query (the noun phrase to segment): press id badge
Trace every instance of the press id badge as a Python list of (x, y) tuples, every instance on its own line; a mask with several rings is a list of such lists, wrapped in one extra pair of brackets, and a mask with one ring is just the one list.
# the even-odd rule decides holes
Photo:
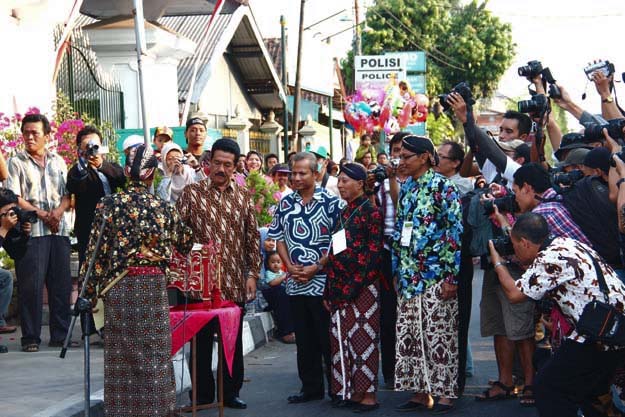
[(413, 222), (411, 221), (406, 221), (408, 222), (404, 222), (403, 227), (401, 232), (401, 236), (400, 245), (404, 247), (406, 247), (410, 245), (411, 238), (413, 229)]
[(333, 252), (335, 255), (343, 251), (347, 248), (346, 239), (345, 229), (341, 229), (332, 235), (332, 246)]

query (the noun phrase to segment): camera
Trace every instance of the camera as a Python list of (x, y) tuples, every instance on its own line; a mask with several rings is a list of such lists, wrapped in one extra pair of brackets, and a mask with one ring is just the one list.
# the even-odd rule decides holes
[(38, 219), (36, 211), (31, 211), (23, 210), (16, 206), (8, 210), (7, 214), (11, 213), (17, 215), (18, 222), (13, 228), (17, 233), (21, 232), (21, 226), (26, 223), (34, 223), (38, 222)]
[(500, 238), (492, 239), (493, 244), (495, 249), (500, 255), (504, 257), (514, 255), (514, 248), (512, 244), (511, 238), (509, 236), (505, 236)]
[(100, 146), (97, 142), (92, 140), (87, 143), (86, 148), (84, 151), (84, 156), (88, 158), (93, 157), (99, 155), (107, 154), (109, 151), (107, 146)]
[(518, 111), (522, 113), (541, 113), (546, 111), (549, 106), (549, 102), (547, 98), (544, 94), (536, 94), (529, 100), (523, 100), (518, 102)]
[(368, 175), (373, 175), (375, 179), (376, 182), (380, 183), (387, 179), (388, 177), (385, 166), (377, 166), (373, 169), (368, 171)]
[(602, 71), (607, 78), (615, 72), (615, 68), (613, 64), (606, 60), (607, 61), (600, 61), (596, 63), (590, 65), (584, 68), (584, 71), (588, 79), (592, 81), (592, 74), (597, 71)]
[(568, 187), (572, 186), (576, 182), (584, 177), (583, 171), (578, 170), (574, 170), (567, 172), (558, 172), (552, 175), (552, 183), (560, 187)]
[(518, 212), (520, 209), (516, 201), (514, 194), (511, 194), (506, 196), (489, 200), (484, 200), (483, 203), (484, 213), (488, 216), (494, 213), (494, 208), (496, 205), (500, 212), (505, 213), (511, 213)]
[(531, 80), (537, 76), (543, 71), (543, 67), (541, 61), (533, 60), (528, 62), (526, 66), (522, 66), (518, 68), (518, 76), (525, 77)]
[(584, 130), (584, 141), (591, 142), (604, 141), (603, 128), (607, 129), (609, 136), (616, 140), (621, 139), (621, 140), (625, 139), (623, 132), (623, 128), (625, 127), (625, 119), (612, 119), (606, 124), (601, 124), (589, 123)]
[[(621, 150), (621, 152), (615, 153), (612, 155), (616, 155), (620, 159), (624, 161), (625, 161), (625, 150)], [(611, 155), (610, 160), (610, 166), (614, 168), (616, 167), (616, 163)]]
[(397, 169), (399, 167), (400, 159), (398, 158), (391, 158), (389, 162), (390, 166), (394, 169)]
[[(466, 81), (460, 83), (453, 87), (450, 93), (453, 92), (460, 94), (463, 99), (468, 106), (475, 104), (475, 100), (472, 97), (472, 93), (469, 85)], [(439, 101), (445, 111), (450, 110), (450, 106), (447, 101), (449, 94), (438, 94)]]
[(184, 165), (184, 164), (188, 164), (188, 160), (189, 158), (185, 156), (183, 156), (180, 160), (179, 158), (179, 162)]

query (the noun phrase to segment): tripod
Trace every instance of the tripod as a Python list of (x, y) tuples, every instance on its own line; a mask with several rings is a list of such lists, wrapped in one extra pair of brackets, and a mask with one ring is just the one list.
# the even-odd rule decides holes
[(62, 349), (60, 353), (60, 358), (65, 358), (68, 347), (71, 341), (73, 330), (78, 316), (80, 316), (81, 321), (84, 325), (84, 365), (84, 417), (90, 417), (90, 345), (91, 321), (89, 315), (91, 311), (91, 302), (84, 297), (87, 285), (89, 281), (97, 253), (101, 244), (103, 232), (108, 216), (103, 216), (95, 248), (91, 257), (81, 290), (73, 309), (73, 314), (68, 332)]

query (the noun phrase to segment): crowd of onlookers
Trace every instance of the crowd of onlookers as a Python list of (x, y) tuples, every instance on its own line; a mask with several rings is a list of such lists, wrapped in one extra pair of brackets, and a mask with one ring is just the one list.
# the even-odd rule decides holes
[[(602, 115), (589, 114), (572, 101), (564, 87), (546, 103), (563, 108), (580, 121), (582, 132), (562, 134), (548, 106), (525, 113), (510, 110), (503, 115), (497, 139), (478, 127), (473, 107), (458, 91), (448, 94), (446, 104), (464, 128), (465, 145), (448, 139), (436, 148), (430, 139), (404, 131), (393, 134), (383, 143), (373, 143), (375, 136), (363, 135), (354, 160), (336, 164), (323, 146), (290, 155), (284, 164), (276, 154), (241, 153), (235, 140), (218, 139), (210, 149), (205, 148), (206, 122), (197, 116), (186, 121), (186, 149), (173, 142), (173, 132), (165, 126), (156, 129), (151, 150), (139, 135), (124, 139), (125, 167), (106, 159), (101, 132), (88, 125), (77, 134), (78, 161), (69, 169), (58, 155), (46, 149), (51, 127), (45, 115), (29, 114), (21, 121), (25, 149), (6, 161), (0, 156), (0, 177), (6, 187), (0, 194), (0, 240), (16, 264), (23, 352), (38, 352), (41, 339), (43, 288), (47, 287), (50, 312), (50, 346), (61, 346), (68, 331), (70, 312), (70, 226), (64, 213), (75, 208), (74, 231), (83, 272), (92, 255), (104, 201), (127, 187), (130, 197), (142, 181), (179, 216), (195, 243), (217, 243), (221, 254), (215, 271), (223, 297), (243, 308), (253, 301), (257, 308), (271, 310), (276, 321), (275, 338), (296, 346), (300, 393), (288, 397), (288, 403), (302, 403), (330, 396), (333, 406), (362, 413), (378, 409), (376, 394), (379, 385), (413, 394), (395, 408), (399, 411), (426, 409), (439, 414), (452, 411), (473, 369), (469, 339), (474, 268), (484, 269), (479, 320), (482, 337), (492, 337), (499, 372), (476, 401), (495, 401), (517, 398), (522, 406), (537, 406), (541, 416), (600, 415), (623, 411), (625, 348), (592, 338), (576, 327), (587, 303), (602, 299), (622, 313), (625, 303), (625, 265), (622, 257), (625, 209), (624, 115), (611, 94), (611, 78), (599, 71), (591, 75), (601, 99)], [(213, 403), (215, 382), (210, 371), (214, 329), (207, 327), (198, 338), (198, 402)], [(244, 180), (254, 172), (278, 190), (270, 224), (257, 224), (256, 209)], [(224, 379), (225, 405), (235, 408), (247, 408), (239, 396), (243, 378), (241, 319), (233, 369)], [(13, 283), (9, 273), (0, 269), (0, 334), (16, 331), (3, 320)], [(178, 290), (171, 299), (173, 304), (202, 302), (202, 298)], [(140, 252), (155, 266), (164, 261), (147, 247)], [(538, 96), (545, 93), (540, 73), (532, 78)]]

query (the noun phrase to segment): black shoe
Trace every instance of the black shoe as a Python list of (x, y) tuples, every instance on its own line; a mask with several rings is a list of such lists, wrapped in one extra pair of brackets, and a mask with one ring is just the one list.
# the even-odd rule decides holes
[(7, 346), (3, 345), (0, 345), (0, 353), (7, 353), (8, 351), (8, 350)]
[(238, 409), (245, 409), (247, 408), (247, 404), (242, 400), (238, 397), (234, 397), (232, 398), (224, 401), (224, 406), (229, 408)]
[(356, 413), (365, 413), (371, 411), (373, 411), (379, 408), (379, 403), (371, 404), (366, 404), (356, 403), (358, 404), (353, 407), (353, 412)]
[(324, 394), (318, 394), (314, 395), (303, 393), (298, 393), (300, 394), (293, 395), (288, 397), (287, 400), (289, 404), (302, 403), (308, 402), (310, 401), (321, 400), (324, 398)]
[(422, 403), (411, 401), (407, 401), (395, 407), (395, 410), (403, 412), (404, 411), (413, 411), (421, 409), (427, 409), (426, 405)]
[(359, 403), (354, 401), (348, 400), (340, 400), (335, 403), (331, 404), (333, 408), (341, 408), (343, 409), (348, 408), (352, 408), (357, 407)]

